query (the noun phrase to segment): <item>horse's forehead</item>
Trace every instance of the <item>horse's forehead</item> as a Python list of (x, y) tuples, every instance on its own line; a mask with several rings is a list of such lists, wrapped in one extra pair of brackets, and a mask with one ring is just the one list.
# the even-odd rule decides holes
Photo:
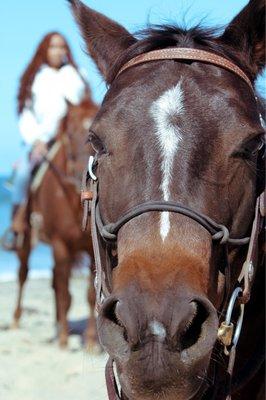
[[(207, 134), (208, 120), (211, 124), (210, 135), (214, 130), (214, 123), (220, 131), (234, 131), (241, 122), (253, 123), (256, 116), (256, 102), (252, 93), (250, 94), (246, 84), (228, 72), (218, 67), (199, 63), (194, 67), (180, 63), (170, 63), (165, 66), (159, 65), (155, 72), (151, 64), (146, 66), (150, 67), (144, 70), (142, 75), (140, 71), (129, 70), (119, 83), (115, 83), (113, 90), (112, 85), (103, 108), (99, 115), (99, 123), (104, 125), (104, 129), (98, 129), (103, 132), (110, 130), (110, 126), (114, 126), (117, 135), (128, 136), (129, 126), (134, 127), (134, 133), (135, 137), (139, 135), (139, 139), (147, 141), (153, 137), (154, 131), (159, 125), (175, 122), (178, 114), (177, 123), (184, 123), (187, 127), (187, 133), (192, 133), (195, 140), (195, 133), (198, 134), (200, 130), (200, 125), (205, 125), (204, 130)], [(190, 140), (191, 134), (186, 134), (186, 140)], [(195, 118), (197, 118), (197, 124), (195, 124)], [(142, 134), (145, 128), (145, 135)]]
[(147, 73), (142, 76), (136, 75), (136, 81), (132, 84), (127, 85), (126, 78), (121, 86), (118, 85), (114, 91), (111, 89), (104, 106), (102, 115), (111, 120), (115, 119), (119, 122), (140, 122), (147, 123), (147, 121), (151, 121), (155, 118), (151, 118), (150, 108), (156, 103), (156, 108), (163, 113), (167, 112), (168, 115), (173, 115), (179, 110), (181, 96), (182, 98), (182, 106), (189, 105), (189, 115), (197, 113), (198, 108), (212, 97), (219, 98), (220, 104), (226, 104), (229, 98), (222, 93), (214, 92), (215, 83), (212, 85), (210, 81), (204, 83), (202, 79), (194, 79), (197, 74), (192, 71), (182, 69), (171, 74), (171, 69), (168, 76), (164, 69), (164, 74), (158, 73), (155, 79), (152, 74)]

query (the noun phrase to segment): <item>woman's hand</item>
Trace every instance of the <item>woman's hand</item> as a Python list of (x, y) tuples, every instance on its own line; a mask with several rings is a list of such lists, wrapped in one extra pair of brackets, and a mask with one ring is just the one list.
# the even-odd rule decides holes
[(48, 150), (47, 148), (47, 144), (44, 142), (39, 140), (34, 143), (31, 154), (31, 159), (32, 161), (37, 163), (41, 161), (44, 156), (46, 156)]

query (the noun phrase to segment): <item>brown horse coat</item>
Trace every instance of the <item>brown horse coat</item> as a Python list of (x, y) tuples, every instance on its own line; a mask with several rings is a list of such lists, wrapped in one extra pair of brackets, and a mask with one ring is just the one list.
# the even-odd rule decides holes
[[(257, 100), (252, 89), (237, 75), (219, 66), (193, 60), (184, 62), (170, 59), (140, 64), (116, 75), (124, 64), (138, 55), (158, 49), (181, 47), (201, 49), (220, 55), (234, 63), (247, 75), (252, 84), (265, 64), (265, 38), (264, 33), (265, 5), (263, 0), (251, 0), (229, 25), (222, 35), (199, 27), (186, 30), (173, 26), (162, 26), (149, 29), (139, 38), (133, 36), (120, 25), (76, 0), (71, 0), (72, 6), (90, 54), (109, 85), (109, 90), (90, 130), (90, 139), (98, 156), (97, 174), (99, 185), (99, 206), (101, 217), (105, 224), (117, 221), (128, 209), (150, 200), (171, 201), (185, 205), (228, 227), (232, 237), (249, 236), (254, 213), (255, 201), (263, 186), (260, 175), (256, 173), (264, 131), (259, 116)], [(101, 342), (116, 364), (123, 398), (131, 400), (171, 400), (208, 399), (224, 400), (227, 394), (225, 380), (227, 360), (216, 343), (219, 314), (225, 291), (224, 247), (214, 245), (208, 232), (192, 219), (179, 214), (164, 212), (149, 212), (132, 219), (119, 230), (117, 241), (117, 264), (112, 272), (113, 284), (111, 296), (104, 301), (98, 320), (98, 326)], [(252, 301), (247, 306), (244, 326), (238, 347), (234, 376), (239, 379), (245, 368), (252, 371), (239, 385), (233, 387), (233, 399), (262, 399), (262, 363), (251, 362), (262, 351), (256, 347), (263, 343), (263, 303), (261, 299), (261, 269), (254, 288)], [(246, 248), (229, 248), (229, 257), (232, 273), (228, 284), (233, 288), (246, 255)], [(212, 373), (215, 364), (218, 372)]]

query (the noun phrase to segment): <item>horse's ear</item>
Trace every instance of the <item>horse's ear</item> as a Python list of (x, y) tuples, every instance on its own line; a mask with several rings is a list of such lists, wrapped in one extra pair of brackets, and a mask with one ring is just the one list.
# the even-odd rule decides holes
[(243, 9), (231, 22), (220, 39), (224, 43), (237, 49), (243, 51), (251, 66), (255, 76), (265, 67), (265, 0), (250, 0), (248, 4)]
[(99, 70), (106, 80), (108, 80), (108, 71), (113, 66), (120, 54), (132, 44), (136, 42), (136, 40), (127, 30), (117, 23), (83, 4), (80, 0), (68, 0), (71, 5), (75, 18), (77, 21), (86, 44), (89, 53), (97, 65)]

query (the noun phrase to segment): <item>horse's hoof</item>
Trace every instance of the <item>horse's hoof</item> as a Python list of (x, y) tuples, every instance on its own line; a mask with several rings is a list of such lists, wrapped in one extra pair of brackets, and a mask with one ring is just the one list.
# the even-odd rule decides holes
[(103, 351), (103, 350), (99, 343), (95, 342), (89, 342), (91, 343), (87, 343), (85, 347), (86, 352), (91, 355), (96, 355), (94, 356), (100, 355)]
[(16, 330), (20, 328), (19, 321), (20, 320), (15, 320), (11, 323), (10, 328), (12, 330)]
[(61, 337), (63, 338), (59, 338), (59, 345), (60, 349), (64, 350), (65, 349), (68, 347), (68, 338), (66, 337)]

